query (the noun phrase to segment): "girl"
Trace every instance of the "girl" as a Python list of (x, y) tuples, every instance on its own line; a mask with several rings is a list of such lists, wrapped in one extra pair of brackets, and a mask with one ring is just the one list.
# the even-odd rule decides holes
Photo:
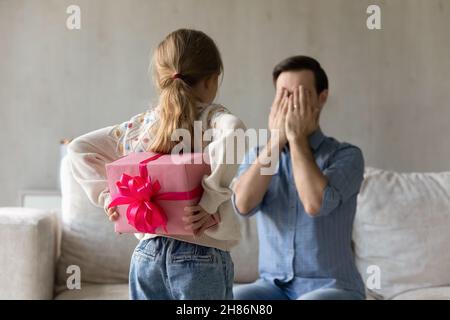
[[(178, 142), (171, 141), (171, 135), (177, 129), (187, 129), (192, 137), (194, 121), (200, 120), (204, 129), (215, 128), (220, 134), (215, 134), (208, 148), (211, 166), (211, 174), (202, 180), (204, 192), (198, 206), (187, 207), (184, 219), (187, 228), (193, 230), (196, 236), (168, 236), (145, 234), (136, 234), (140, 241), (132, 256), (130, 270), (130, 298), (135, 299), (232, 299), (233, 265), (229, 251), (240, 239), (240, 227), (231, 205), (231, 192), (229, 185), (238, 168), (238, 163), (225, 164), (226, 152), (236, 152), (233, 130), (245, 128), (242, 122), (225, 108), (212, 103), (217, 93), (218, 80), (223, 68), (220, 54), (213, 40), (201, 31), (181, 29), (170, 34), (158, 45), (153, 57), (154, 80), (159, 93), (159, 102), (157, 106), (135, 116), (131, 120), (121, 124), (100, 129), (77, 138), (70, 144), (68, 150), (74, 176), (86, 192), (91, 202), (105, 210), (111, 221), (118, 218), (115, 208), (107, 209), (111, 199), (106, 181), (105, 164), (131, 152), (151, 151), (168, 154)], [(210, 215), (218, 212), (221, 221), (217, 227), (204, 230), (204, 225)], [(233, 146), (232, 150), (225, 150), (225, 146)]]

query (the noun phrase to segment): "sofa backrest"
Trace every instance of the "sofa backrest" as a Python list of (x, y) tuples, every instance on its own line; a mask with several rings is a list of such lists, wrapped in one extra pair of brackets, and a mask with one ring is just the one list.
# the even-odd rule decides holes
[(92, 205), (81, 187), (73, 177), (71, 169), (70, 158), (66, 156), (62, 159), (60, 172), (61, 178), (62, 206), (62, 227), (60, 255), (57, 265), (57, 284), (64, 285), (68, 277), (67, 268), (72, 265), (80, 267), (82, 281), (97, 283), (124, 283), (128, 281), (128, 272), (131, 255), (138, 240), (131, 234), (118, 235), (114, 231), (114, 225), (107, 218), (102, 209)]
[[(82, 281), (93, 283), (126, 283), (128, 279), (129, 265), (132, 253), (138, 241), (133, 234), (125, 234), (119, 235), (114, 232), (114, 225), (107, 218), (102, 209), (92, 205), (81, 187), (73, 177), (71, 169), (70, 159), (66, 156), (62, 160), (60, 169), (62, 198), (62, 229), (60, 255), (57, 265), (57, 288), (63, 289), (70, 274), (67, 271), (69, 266), (74, 265), (80, 267)], [(243, 241), (231, 251), (235, 266), (235, 282), (251, 282), (257, 278), (258, 241), (256, 231), (256, 224), (253, 218), (249, 219), (240, 218), (243, 237)]]
[(370, 168), (366, 168), (365, 177), (358, 199), (358, 206), (353, 233), (357, 265), (364, 279), (369, 290), (373, 295), (388, 299), (408, 290), (438, 286), (450, 285), (450, 172), (436, 173), (399, 173)]

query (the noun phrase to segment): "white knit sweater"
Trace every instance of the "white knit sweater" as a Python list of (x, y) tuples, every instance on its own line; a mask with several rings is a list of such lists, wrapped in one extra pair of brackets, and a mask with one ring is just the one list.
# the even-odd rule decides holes
[[(209, 213), (219, 212), (221, 221), (218, 227), (208, 229), (201, 237), (185, 236), (169, 236), (174, 238), (188, 242), (216, 248), (227, 251), (233, 246), (237, 244), (240, 238), (240, 228), (239, 221), (232, 207), (230, 184), (237, 171), (239, 163), (227, 164), (225, 160), (227, 152), (237, 152), (235, 143), (230, 144), (235, 129), (245, 129), (243, 122), (221, 105), (212, 104), (207, 106), (199, 104), (199, 119), (202, 123), (204, 129), (214, 128), (224, 133), (215, 136), (208, 148), (211, 165), (211, 174), (203, 179), (202, 184), (204, 192), (199, 204)], [(131, 152), (140, 152), (149, 150), (152, 139), (150, 128), (154, 125), (158, 125), (158, 108), (152, 108), (121, 124), (110, 126), (85, 134), (75, 139), (69, 144), (68, 153), (74, 177), (84, 190), (92, 203), (98, 207), (106, 208), (111, 200), (107, 183), (105, 165)], [(135, 234), (140, 239), (147, 239), (156, 236), (149, 234)], [(234, 146), (234, 150), (225, 150), (225, 146)]]

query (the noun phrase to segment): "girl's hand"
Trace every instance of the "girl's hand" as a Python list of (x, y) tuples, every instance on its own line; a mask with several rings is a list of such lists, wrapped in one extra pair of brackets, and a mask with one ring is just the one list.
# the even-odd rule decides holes
[(116, 207), (111, 207), (113, 208), (109, 208), (106, 213), (110, 221), (116, 221), (119, 217), (119, 215), (117, 211), (116, 212)]
[(105, 204), (105, 211), (110, 221), (116, 221), (119, 217), (119, 215), (117, 211), (116, 212), (117, 207), (108, 208), (108, 207), (112, 200), (109, 194), (109, 192), (106, 197)]
[[(116, 211), (117, 207), (108, 208), (108, 207), (112, 200), (109, 194), (109, 192), (106, 196), (104, 209), (110, 221), (114, 222), (115, 221), (119, 218), (119, 213)], [(121, 234), (119, 231), (118, 234)]]
[[(115, 221), (119, 218), (119, 214), (116, 210), (117, 207), (113, 207), (108, 209), (107, 209), (106, 213), (108, 216), (110, 221), (114, 222)], [(118, 234), (123, 234), (120, 232), (118, 232)]]
[(211, 214), (205, 211), (202, 207), (197, 205), (198, 206), (189, 206), (184, 208), (185, 213), (182, 219), (185, 223), (185, 230), (190, 230), (194, 232), (194, 236), (201, 236), (207, 228), (207, 223), (211, 218)]

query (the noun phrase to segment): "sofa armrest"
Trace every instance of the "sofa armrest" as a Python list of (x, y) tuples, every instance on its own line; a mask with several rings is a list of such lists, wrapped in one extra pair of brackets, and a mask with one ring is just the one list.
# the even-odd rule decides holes
[(0, 208), (0, 299), (53, 299), (53, 294), (57, 236), (57, 213), (51, 211), (26, 208), (10, 207)]

